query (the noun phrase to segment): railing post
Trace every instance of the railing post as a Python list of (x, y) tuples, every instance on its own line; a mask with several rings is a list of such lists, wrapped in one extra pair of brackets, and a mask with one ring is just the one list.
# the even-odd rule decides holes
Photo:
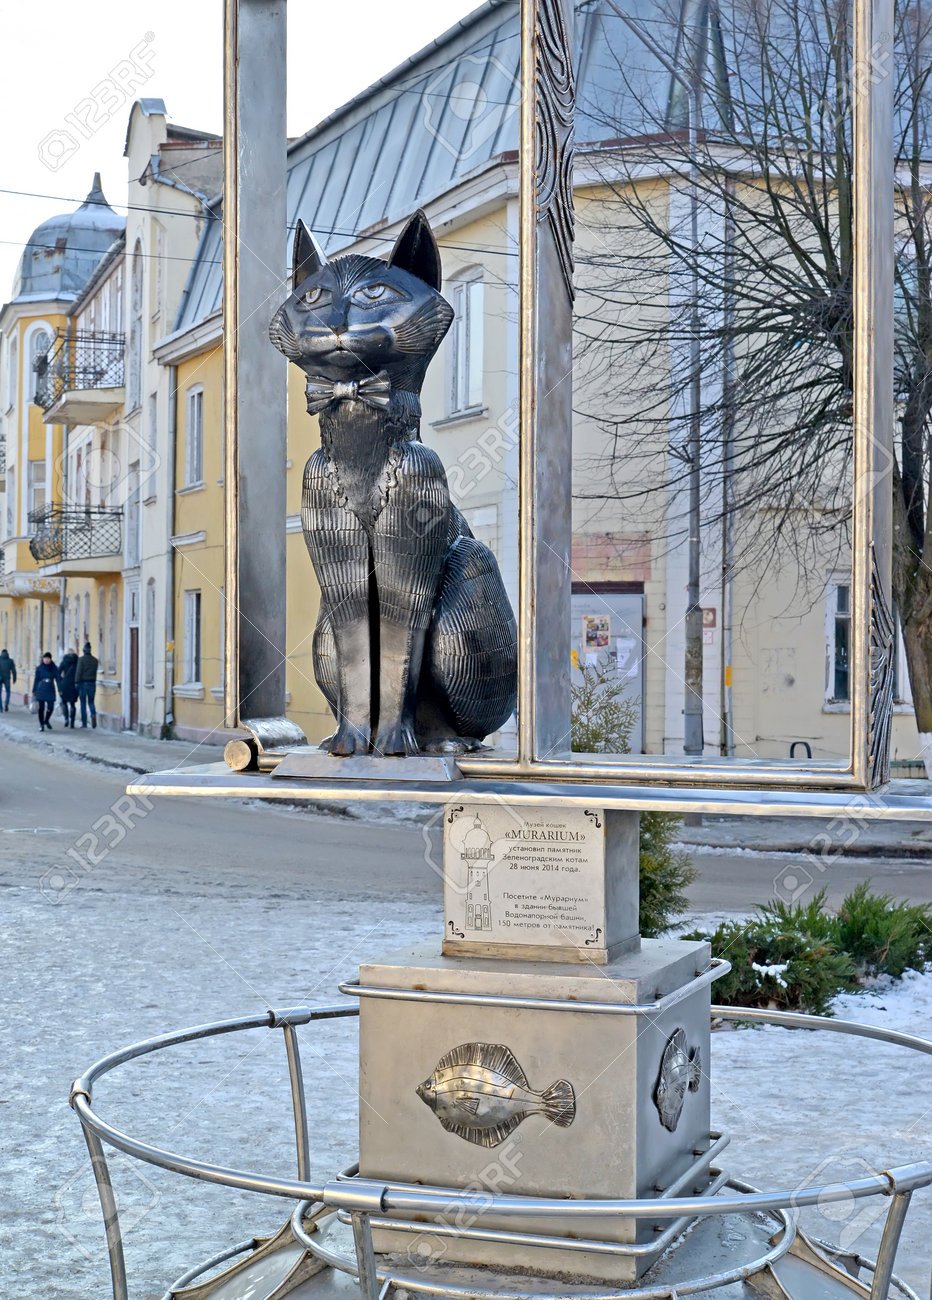
[(871, 1287), (870, 1300), (887, 1300), (897, 1250), (906, 1214), (908, 1210), (912, 1194), (911, 1189), (895, 1192), (886, 1218)]
[(102, 1144), (96, 1134), (82, 1124), (82, 1129), (88, 1149), (98, 1192), (105, 1227), (112, 1282), (113, 1300), (128, 1300), (127, 1281), (118, 1209), (110, 1177), (109, 1168)]
[(299, 1047), (295, 1028), (291, 1023), (282, 1024), (287, 1056), (294, 1114), (298, 1177), (303, 1181), (308, 1181), (310, 1176), (309, 1144), (308, 1122)]
[(374, 1254), (370, 1220), (368, 1214), (361, 1211), (352, 1211), (351, 1215), (358, 1269), (358, 1283), (363, 1300), (379, 1300), (379, 1286)]

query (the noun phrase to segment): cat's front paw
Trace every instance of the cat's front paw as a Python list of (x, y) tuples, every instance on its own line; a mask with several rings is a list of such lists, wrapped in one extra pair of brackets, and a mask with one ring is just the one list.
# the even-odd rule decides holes
[(398, 721), (390, 725), (380, 728), (375, 739), (374, 752), (384, 756), (413, 756), (419, 752), (419, 747), (412, 723)]
[(344, 721), (340, 725), (336, 733), (326, 743), (332, 756), (347, 757), (357, 754), (367, 754), (369, 749), (370, 735), (368, 728), (357, 726)]

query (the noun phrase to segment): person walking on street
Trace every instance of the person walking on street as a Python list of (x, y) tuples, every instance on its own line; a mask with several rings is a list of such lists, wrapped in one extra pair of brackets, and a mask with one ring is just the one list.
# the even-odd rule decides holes
[(0, 651), (0, 711), (9, 711), (10, 692), (11, 682), (16, 683), (16, 668), (15, 663), (5, 648)]
[(90, 713), (92, 727), (97, 728), (97, 714), (95, 704), (96, 685), (99, 661), (91, 652), (90, 642), (85, 642), (82, 655), (77, 662), (75, 677), (76, 689), (81, 711), (82, 727), (86, 728), (88, 709)]
[(45, 652), (36, 670), (33, 685), (33, 697), (37, 701), (40, 730), (52, 730), (50, 720), (53, 713), (59, 679), (59, 669), (54, 663), (50, 652)]
[(75, 728), (76, 702), (78, 697), (75, 677), (78, 660), (78, 656), (74, 651), (69, 649), (62, 659), (59, 665), (60, 680), (59, 687), (62, 709), (65, 719), (65, 727)]

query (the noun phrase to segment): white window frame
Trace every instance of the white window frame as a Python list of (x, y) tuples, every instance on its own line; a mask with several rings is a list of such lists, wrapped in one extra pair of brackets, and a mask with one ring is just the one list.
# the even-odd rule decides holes
[(154, 578), (150, 578), (146, 584), (143, 616), (144, 622), (143, 686), (153, 687), (155, 683), (155, 662), (156, 602), (156, 582)]
[(187, 686), (200, 686), (202, 670), (202, 594), (200, 589), (184, 591), (184, 630), (183, 663), (185, 678), (183, 683)]
[(98, 588), (98, 630), (97, 657), (102, 660), (105, 656), (107, 641), (107, 588), (101, 584)]
[(449, 295), (454, 311), (451, 331), (448, 407), (450, 417), (483, 409), (484, 302), (484, 282), (482, 268), (473, 268), (459, 274), (449, 287)]
[[(47, 466), (45, 458), (27, 461), (27, 490), (28, 496), (27, 511), (31, 513), (45, 506), (48, 501)], [(37, 495), (41, 492), (41, 504), (37, 504)]]
[(196, 385), (186, 390), (185, 405), (186, 416), (185, 423), (185, 486), (196, 486), (203, 483), (204, 423), (203, 419), (204, 397), (204, 389), (202, 385)]
[[(848, 593), (848, 609), (839, 615), (847, 618), (849, 627), (849, 664), (851, 647), (851, 574), (838, 572), (830, 577), (827, 589), (825, 627), (825, 678), (824, 709), (829, 712), (849, 712), (851, 707), (850, 693), (844, 697), (838, 697), (834, 691), (835, 680), (836, 620), (839, 616), (838, 603), (839, 588), (845, 588)], [(897, 711), (909, 712), (913, 709), (904, 640), (899, 618), (895, 616), (895, 690), (894, 705)]]
[(142, 493), (142, 499), (144, 503), (149, 504), (155, 502), (157, 495), (157, 485), (156, 472), (159, 458), (157, 449), (158, 443), (158, 392), (151, 392), (147, 404), (146, 433), (146, 448), (148, 455), (148, 464), (143, 466), (145, 472)]
[(107, 655), (107, 672), (114, 675), (117, 671), (119, 616), (119, 595), (117, 585), (112, 583), (109, 594), (108, 632)]
[(18, 390), (18, 368), (19, 338), (18, 331), (11, 336), (7, 355), (7, 371), (6, 404), (8, 411), (16, 405)]
[(142, 397), (143, 347), (143, 259), (141, 239), (137, 238), (131, 261), (130, 294), (130, 331), (127, 384), (127, 406), (130, 411), (140, 406)]

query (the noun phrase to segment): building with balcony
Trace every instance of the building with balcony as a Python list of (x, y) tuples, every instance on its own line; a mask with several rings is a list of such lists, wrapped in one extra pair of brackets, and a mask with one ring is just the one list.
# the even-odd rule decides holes
[(36, 402), (43, 408), (45, 423), (89, 424), (104, 420), (122, 409), (125, 398), (124, 375), (125, 335), (121, 332), (66, 329), (57, 331), (47, 353), (37, 359)]
[(12, 300), (0, 311), (0, 447), (5, 447), (9, 469), (0, 485), (0, 634), (23, 669), (19, 693), (24, 697), (31, 680), (28, 669), (47, 647), (56, 656), (89, 640), (100, 662), (97, 702), (100, 723), (117, 729), (137, 726), (157, 736), (170, 721), (171, 688), (165, 686), (172, 565), (172, 494), (167, 490), (166, 437), (171, 411), (170, 373), (152, 359), (152, 343), (173, 321), (206, 217), (208, 198), (219, 188), (222, 158), (218, 137), (169, 123), (163, 101), (145, 98), (132, 106), (126, 137), (129, 222), (117, 216), (106, 204), (98, 179), (78, 212), (43, 223), (28, 242)]
[(37, 373), (57, 337), (68, 328), (70, 313), (109, 248), (122, 234), (124, 222), (108, 205), (101, 189), (99, 176), (95, 176), (86, 200), (75, 211), (53, 217), (37, 227), (24, 249), (10, 299), (0, 309), (0, 443), (4, 447), (5, 471), (0, 483), (0, 549), (4, 561), (0, 585), (0, 636), (23, 668), (18, 686), (21, 699), (29, 691), (31, 669), (46, 648), (59, 655), (63, 644), (65, 579), (59, 570), (38, 560), (31, 547), (36, 525), (31, 521), (63, 496), (65, 424), (59, 416), (46, 421), (44, 410), (34, 402)]

